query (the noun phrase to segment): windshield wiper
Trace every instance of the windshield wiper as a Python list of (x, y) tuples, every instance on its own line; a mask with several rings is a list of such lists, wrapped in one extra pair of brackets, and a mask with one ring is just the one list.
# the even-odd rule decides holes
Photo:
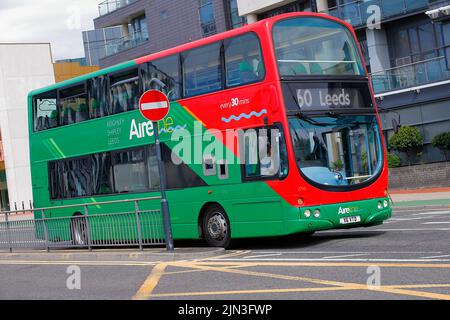
[(305, 114), (301, 112), (298, 112), (294, 114), (296, 116), (302, 120), (303, 120), (315, 126), (320, 126), (325, 127), (329, 126), (329, 124), (318, 122), (311, 117), (312, 116), (305, 115)]

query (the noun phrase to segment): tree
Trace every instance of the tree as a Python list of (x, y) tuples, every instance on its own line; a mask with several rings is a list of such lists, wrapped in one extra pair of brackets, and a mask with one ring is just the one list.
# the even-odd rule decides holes
[(396, 151), (407, 153), (409, 165), (411, 165), (411, 161), (413, 157), (418, 155), (421, 150), (423, 146), (423, 137), (421, 133), (417, 128), (409, 126), (402, 126), (397, 133), (392, 136), (389, 140), (389, 144), (390, 148)]
[(446, 161), (448, 161), (448, 153), (450, 150), (450, 132), (446, 132), (437, 135), (433, 138), (431, 144), (432, 142), (433, 147), (437, 148), (442, 152), (444, 156)]

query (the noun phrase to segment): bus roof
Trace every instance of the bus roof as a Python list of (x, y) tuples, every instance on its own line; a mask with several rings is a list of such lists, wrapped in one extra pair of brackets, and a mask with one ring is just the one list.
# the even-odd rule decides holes
[(346, 22), (329, 15), (320, 13), (304, 12), (296, 12), (292, 13), (287, 13), (261, 20), (255, 23), (221, 33), (205, 38), (200, 39), (195, 41), (158, 52), (147, 55), (103, 69), (63, 81), (55, 84), (31, 91), (29, 97), (46, 92), (69, 86), (96, 77), (112, 73), (147, 62), (189, 50), (239, 35), (259, 28), (263, 25), (269, 25), (281, 20), (292, 17), (309, 16), (323, 18), (341, 23), (352, 30), (352, 26)]

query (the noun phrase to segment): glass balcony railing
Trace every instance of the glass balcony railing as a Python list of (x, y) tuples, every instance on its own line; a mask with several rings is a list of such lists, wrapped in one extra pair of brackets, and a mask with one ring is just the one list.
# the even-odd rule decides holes
[(386, 92), (409, 88), (413, 87), (450, 79), (450, 71), (447, 70), (445, 57), (439, 57), (386, 70), (379, 72), (372, 73), (372, 81), (375, 93), (378, 94)]
[(450, 0), (429, 0), (429, 8), (430, 10), (437, 9), (442, 7), (449, 6), (450, 4)]
[(98, 9), (99, 7), (99, 15), (102, 16), (117, 10), (121, 8), (131, 4), (137, 1), (138, 0), (107, 0), (99, 4)]
[(350, 23), (355, 27), (361, 26), (366, 24), (368, 20), (373, 14), (373, 10), (370, 6), (377, 6), (380, 10), (382, 20), (401, 15), (428, 8), (428, 0), (366, 0), (364, 1), (359, 0), (334, 7), (328, 9), (328, 14), (337, 17)]
[(148, 41), (149, 38), (147, 33), (135, 33), (128, 36), (108, 42), (106, 45), (106, 56), (109, 56), (138, 46), (142, 44), (147, 41)]

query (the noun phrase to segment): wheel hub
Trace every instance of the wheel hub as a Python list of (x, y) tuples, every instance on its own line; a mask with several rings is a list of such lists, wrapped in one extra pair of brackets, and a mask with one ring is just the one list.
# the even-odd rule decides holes
[(225, 218), (222, 214), (218, 213), (215, 213), (208, 221), (208, 231), (211, 237), (216, 240), (222, 240), (226, 237), (227, 231), (227, 223)]

